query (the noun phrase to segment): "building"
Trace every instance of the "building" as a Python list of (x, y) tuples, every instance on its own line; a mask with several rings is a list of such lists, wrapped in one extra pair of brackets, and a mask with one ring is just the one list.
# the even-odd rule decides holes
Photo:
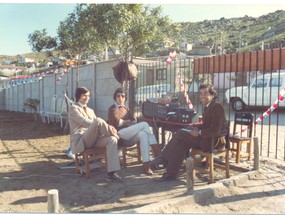
[(186, 42), (182, 42), (181, 44), (180, 42), (179, 49), (179, 50), (184, 51), (188, 51), (192, 50), (192, 47), (193, 45)]
[(17, 75), (17, 73), (22, 71), (26, 68), (22, 66), (8, 65), (0, 65), (0, 72), (2, 72), (2, 74), (8, 76)]
[(22, 57), (20, 56), (18, 59), (18, 63), (32, 63), (36, 61), (34, 59)]

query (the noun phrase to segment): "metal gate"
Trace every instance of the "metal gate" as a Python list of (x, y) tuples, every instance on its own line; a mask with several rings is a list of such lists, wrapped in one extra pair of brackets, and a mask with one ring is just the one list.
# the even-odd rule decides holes
[(235, 54), (223, 55), (172, 61), (169, 65), (167, 62), (156, 62), (138, 65), (139, 75), (135, 82), (134, 109), (137, 116), (141, 114), (141, 103), (147, 100), (163, 102), (168, 99), (177, 99), (181, 107), (188, 108), (183, 97), (185, 89), (198, 115), (202, 113), (202, 107), (199, 102), (198, 93), (198, 88), (201, 83), (210, 83), (214, 86), (218, 94), (218, 100), (224, 105), (228, 119), (231, 120), (231, 128), (233, 125), (234, 115), (235, 111), (247, 111), (254, 114), (255, 120), (253, 135), (259, 138), (260, 148), (260, 155), (285, 161), (285, 103), (283, 99), (285, 86), (285, 49), (280, 48), (261, 51), (248, 52)]

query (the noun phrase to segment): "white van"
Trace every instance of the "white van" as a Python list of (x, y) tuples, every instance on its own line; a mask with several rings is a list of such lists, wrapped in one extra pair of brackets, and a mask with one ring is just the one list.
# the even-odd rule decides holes
[[(266, 73), (268, 74), (261, 75), (256, 78), (253, 83), (248, 86), (244, 86), (236, 87), (229, 89), (225, 92), (226, 101), (231, 104), (232, 108), (237, 111), (241, 111), (247, 106), (266, 106), (269, 108), (278, 98), (280, 92), (285, 86), (285, 73), (274, 73), (270, 74)], [(280, 102), (278, 106), (285, 106), (285, 102)]]
[(159, 84), (157, 85), (151, 85), (145, 86), (138, 88), (135, 96), (135, 100), (136, 104), (142, 104), (142, 102), (153, 99), (154, 98), (165, 98), (167, 93), (170, 92), (174, 92), (172, 86), (169, 84)]

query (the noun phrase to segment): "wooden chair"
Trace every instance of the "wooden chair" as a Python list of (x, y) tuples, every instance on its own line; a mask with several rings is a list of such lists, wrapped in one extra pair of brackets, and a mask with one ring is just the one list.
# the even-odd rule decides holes
[[(80, 153), (75, 154), (75, 161), (76, 169), (76, 173), (80, 173), (83, 172), (86, 174), (86, 178), (89, 178), (90, 176), (90, 162), (92, 158), (94, 161), (103, 155), (105, 160), (105, 168), (107, 172), (107, 158), (106, 147), (95, 147), (93, 148), (87, 149)], [(84, 161), (84, 166), (80, 166), (80, 162), (79, 157), (81, 157), (81, 155)]]
[[(142, 162), (141, 157), (140, 143), (139, 142), (133, 146), (129, 147), (123, 146), (121, 148), (122, 150), (123, 164), (122, 164), (125, 169), (127, 165), (127, 156), (135, 157), (136, 158), (138, 163), (141, 163)], [(136, 150), (136, 151), (135, 155), (134, 153), (128, 153), (133, 151)]]
[[(236, 163), (239, 163), (241, 157), (247, 157), (247, 160), (250, 160), (251, 152), (252, 135), (253, 121), (253, 114), (246, 112), (248, 113), (242, 112), (236, 112), (235, 115), (234, 126), (233, 131), (233, 135), (230, 135), (229, 139), (230, 143), (230, 151), (236, 153)], [(245, 153), (242, 149), (242, 147), (243, 143), (247, 145)]]
[[(218, 143), (215, 142), (216, 137), (212, 137), (212, 148), (210, 152), (205, 152), (201, 150), (197, 149), (192, 149), (190, 153), (190, 154), (193, 159), (194, 171), (193, 175), (195, 175), (195, 170), (201, 169), (196, 165), (196, 164), (205, 160), (206, 158), (206, 171), (209, 175), (210, 181), (210, 183), (214, 183), (214, 167), (219, 168), (225, 170), (225, 174), (226, 178), (230, 178), (229, 165), (229, 134), (226, 135), (219, 138), (225, 138), (226, 143), (224, 147), (217, 150), (214, 146)], [(214, 162), (215, 157), (216, 158), (221, 158), (224, 157), (226, 161), (219, 163)], [(229, 129), (230, 122), (229, 120), (227, 123)]]

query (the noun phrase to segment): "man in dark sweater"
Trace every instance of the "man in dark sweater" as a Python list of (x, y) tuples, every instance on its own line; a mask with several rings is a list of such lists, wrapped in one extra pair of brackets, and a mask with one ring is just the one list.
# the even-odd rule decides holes
[(158, 157), (151, 162), (155, 165), (160, 164), (164, 164), (166, 167), (166, 172), (156, 181), (166, 181), (175, 180), (180, 169), (187, 152), (192, 148), (201, 149), (204, 151), (209, 151), (211, 148), (211, 137), (221, 136), (226, 134), (227, 130), (227, 123), (224, 108), (220, 103), (216, 102), (216, 92), (212, 85), (206, 84), (202, 84), (199, 88), (199, 97), (200, 101), (204, 107), (202, 118), (202, 124), (195, 129), (189, 130), (180, 130), (173, 134), (172, 138), (163, 150), (160, 157)]
[(108, 118), (109, 124), (114, 126), (118, 130), (118, 134), (121, 139), (135, 143), (140, 142), (140, 147), (143, 164), (144, 173), (148, 175), (154, 174), (150, 168), (150, 147), (152, 148), (155, 157), (160, 155), (161, 151), (156, 139), (149, 126), (146, 122), (141, 122), (137, 123), (135, 119), (129, 110), (125, 105), (126, 97), (126, 93), (121, 89), (123, 88), (118, 88), (114, 93), (114, 97), (115, 103), (109, 107), (108, 114)]

